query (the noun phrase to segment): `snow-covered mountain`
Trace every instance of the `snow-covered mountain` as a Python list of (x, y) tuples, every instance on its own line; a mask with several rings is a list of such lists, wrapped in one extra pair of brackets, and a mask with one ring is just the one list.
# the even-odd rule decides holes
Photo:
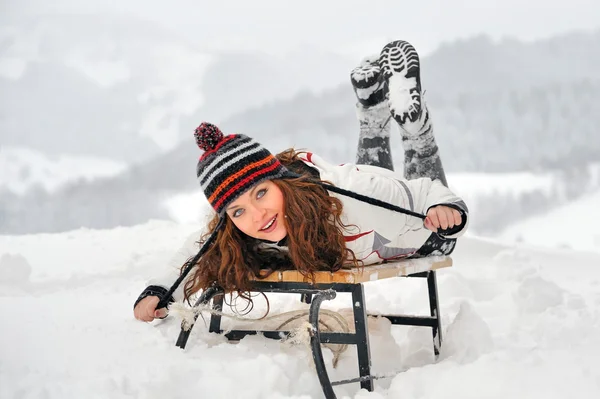
[(54, 192), (68, 184), (80, 180), (91, 181), (96, 178), (117, 176), (128, 168), (125, 163), (111, 160), (86, 156), (65, 155), (49, 157), (38, 151), (26, 148), (0, 147), (0, 191), (6, 190), (21, 195), (33, 189), (42, 189), (48, 192)]
[[(191, 142), (185, 151), (166, 154), (151, 163), (129, 167), (120, 174), (112, 177), (98, 177), (94, 180), (71, 181), (62, 188), (50, 193), (36, 191), (20, 195), (5, 191), (0, 197), (0, 232), (4, 234), (24, 234), (34, 232), (53, 232), (69, 230), (83, 226), (94, 228), (106, 228), (139, 224), (151, 219), (167, 219), (185, 223), (195, 223), (207, 206), (206, 200), (198, 187), (194, 173), (181, 173), (186, 170), (194, 170), (197, 158), (194, 146)], [(471, 229), (479, 235), (495, 236), (513, 224), (536, 215), (541, 215), (554, 208), (566, 205), (584, 195), (592, 194), (600, 189), (600, 164), (535, 172), (492, 173), (448, 173), (449, 184), (454, 191), (465, 199), (473, 215)], [(164, 173), (175, 168), (179, 173)]]
[[(68, 153), (112, 158), (130, 165), (122, 174), (93, 181), (78, 181), (50, 194), (9, 192), (1, 197), (0, 232), (13, 233), (64, 231), (79, 227), (104, 228), (141, 223), (152, 218), (165, 218), (173, 214), (164, 201), (196, 190), (195, 165), (199, 152), (190, 134), (202, 119), (218, 123), (225, 132), (240, 132), (255, 137), (274, 152), (292, 146), (308, 149), (338, 163), (353, 161), (356, 148), (358, 125), (354, 109), (355, 97), (346, 78), (349, 69), (339, 68), (345, 61), (337, 56), (305, 49), (290, 50), (289, 60), (249, 53), (205, 52), (200, 44), (190, 44), (154, 25), (124, 17), (53, 15), (28, 21), (32, 29), (25, 33), (23, 21), (1, 27), (3, 41), (0, 50), (0, 122), (0, 139), (3, 145), (27, 146), (54, 157)], [(468, 172), (519, 173), (527, 170), (539, 176), (554, 172), (573, 195), (596, 181), (585, 173), (588, 164), (600, 161), (600, 142), (597, 127), (600, 123), (594, 110), (600, 106), (600, 74), (590, 66), (599, 55), (600, 32), (569, 34), (526, 44), (508, 40), (497, 42), (480, 37), (445, 45), (429, 56), (422, 57), (424, 83), (444, 164), (448, 173)], [(560, 203), (544, 190), (536, 190), (525, 195), (487, 195), (477, 200), (485, 205), (477, 232), (484, 234), (494, 233), (535, 209), (542, 212)], [(398, 170), (402, 168), (402, 148), (396, 127), (392, 137), (393, 156)], [(314, 88), (287, 99), (276, 100), (273, 93), (293, 92), (302, 87)], [(347, 82), (318, 93), (315, 88), (337, 81), (334, 75)], [(496, 60), (492, 67), (476, 57), (484, 53)], [(255, 101), (260, 105), (242, 112), (234, 112)], [(490, 186), (484, 175), (472, 184)], [(516, 55), (521, 66), (505, 61)], [(188, 219), (179, 210), (176, 219)], [(501, 216), (508, 211), (513, 219)]]
[(87, 154), (134, 161), (146, 158), (172, 146), (177, 142), (181, 118), (195, 111), (205, 101), (202, 90), (202, 83), (205, 71), (213, 57), (196, 49), (176, 36), (156, 25), (130, 18), (87, 15), (45, 15), (14, 20), (0, 28), (0, 129), (3, 144), (30, 147), (49, 154), (66, 153)]
[(509, 37), (501, 40), (492, 40), (487, 34), (444, 43), (428, 57), (423, 69), (424, 83), (439, 97), (452, 99), (454, 93), (473, 92), (482, 93), (497, 92), (503, 90), (520, 90), (585, 80), (597, 81), (600, 79), (597, 67), (600, 63), (600, 30), (589, 32), (572, 32), (530, 42), (523, 42)]
[(207, 44), (191, 43), (159, 25), (123, 15), (94, 14), (44, 14), (33, 16), (17, 15), (3, 19), (0, 28), (0, 141), (5, 145), (33, 148), (51, 155), (69, 153), (109, 157), (130, 163), (140, 161), (173, 148), (200, 118), (220, 120), (250, 107), (290, 97), (302, 90), (323, 90), (345, 80), (345, 72), (350, 66), (349, 58), (315, 49), (290, 49), (288, 54), (277, 56), (255, 53), (229, 52), (226, 48), (218, 51)]
[[(50, 154), (73, 153), (109, 157), (129, 163), (142, 160), (174, 147), (200, 121), (227, 122), (233, 129), (256, 129), (270, 134), (275, 128), (282, 132), (281, 117), (263, 112), (269, 109), (297, 122), (281, 139), (292, 142), (306, 130), (325, 131), (334, 136), (353, 127), (352, 105), (354, 101), (348, 82), (349, 71), (359, 61), (358, 57), (309, 47), (290, 48), (278, 56), (263, 53), (217, 50), (210, 43), (190, 42), (160, 25), (124, 15), (92, 14), (43, 14), (32, 16), (14, 15), (3, 17), (0, 27), (0, 139), (4, 145), (25, 146)], [(567, 34), (530, 43), (507, 39), (496, 42), (485, 36), (446, 43), (423, 60), (423, 81), (432, 102), (454, 104), (450, 117), (444, 117), (444, 123), (450, 122), (450, 128), (461, 131), (472, 127), (461, 114), (474, 104), (497, 109), (494, 98), (504, 98), (515, 90), (513, 105), (526, 104), (518, 111), (527, 113), (528, 91), (534, 88), (598, 82), (600, 31)], [(318, 111), (302, 102), (308, 93), (317, 94)], [(300, 101), (291, 101), (280, 107), (272, 106), (301, 92)], [(320, 102), (318, 96), (342, 84), (336, 96), (326, 95)], [(384, 43), (372, 43), (371, 53), (377, 53)], [(246, 114), (239, 113), (252, 107), (256, 108)], [(550, 119), (551, 126), (559, 122)]]
[[(520, 85), (521, 77), (508, 78), (511, 72), (507, 71), (505, 82), (496, 89), (486, 88), (476, 89), (477, 82), (496, 79), (496, 70), (478, 69), (477, 65), (471, 65), (474, 85), (454, 86), (452, 74), (444, 74), (447, 85), (430, 83), (429, 74), (423, 73), (422, 80), (426, 91), (425, 97), (430, 108), (436, 136), (444, 162), (448, 170), (455, 172), (471, 172), (476, 171), (495, 172), (539, 170), (555, 167), (567, 167), (588, 162), (600, 162), (600, 137), (597, 133), (600, 122), (600, 115), (594, 111), (600, 108), (600, 71), (579, 75), (576, 69), (556, 83)], [(354, 106), (356, 99), (349, 83), (318, 95), (305, 93), (290, 100), (246, 111), (224, 121), (222, 125), (225, 131), (243, 132), (256, 138), (275, 149), (293, 146), (310, 149), (340, 163), (353, 159), (355, 155), (358, 127)], [(426, 56), (422, 64), (441, 73), (460, 63), (460, 59), (449, 58), (433, 65)], [(394, 133), (391, 142), (394, 160), (400, 169), (403, 159), (399, 133)], [(588, 48), (591, 54), (600, 53), (600, 46)], [(535, 75), (530, 71), (522, 71), (526, 75)], [(394, 125), (393, 132), (400, 130)]]
[[(247, 337), (235, 345), (217, 335), (213, 335), (199, 318), (184, 352), (175, 346), (181, 320), (173, 314), (165, 320), (147, 324), (134, 320), (131, 306), (149, 278), (164, 271), (186, 236), (200, 226), (153, 221), (136, 226), (103, 230), (80, 229), (58, 234), (0, 236), (0, 310), (4, 321), (0, 343), (0, 397), (63, 399), (91, 397), (114, 398), (185, 398), (196, 395), (218, 398), (295, 399), (323, 396), (307, 345), (286, 344), (257, 336)], [(391, 378), (377, 380), (375, 393), (360, 391), (357, 383), (334, 388), (339, 398), (370, 399), (409, 397), (432, 397), (561, 399), (569, 396), (594, 397), (600, 396), (600, 371), (596, 364), (600, 347), (600, 270), (600, 246), (597, 252), (503, 244), (470, 235), (461, 239), (453, 256), (454, 267), (437, 272), (444, 340), (439, 361), (434, 362), (429, 328), (393, 326), (385, 319), (369, 318), (373, 373), (403, 372)], [(425, 284), (420, 279), (389, 279), (365, 284), (367, 304), (371, 313), (429, 314)], [(342, 354), (337, 369), (331, 366), (332, 352), (324, 349), (330, 377), (334, 380), (357, 377), (356, 353), (351, 346)], [(307, 307), (294, 295), (269, 295), (270, 316)], [(341, 294), (334, 301), (323, 304), (326, 309), (343, 312), (351, 308), (347, 295)], [(246, 318), (262, 317), (266, 304), (259, 295), (254, 309)], [(245, 323), (224, 318), (225, 327)], [(584, 205), (577, 213), (587, 213)], [(589, 220), (596, 226), (600, 220)]]

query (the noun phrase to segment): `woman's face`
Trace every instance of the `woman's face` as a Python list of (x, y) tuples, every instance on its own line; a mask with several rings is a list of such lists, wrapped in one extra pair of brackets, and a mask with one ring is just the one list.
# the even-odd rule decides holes
[(272, 181), (268, 180), (256, 185), (234, 201), (226, 210), (228, 216), (239, 230), (251, 237), (275, 242), (283, 239), (288, 234), (283, 222), (284, 214), (284, 201), (283, 194), (279, 187)]

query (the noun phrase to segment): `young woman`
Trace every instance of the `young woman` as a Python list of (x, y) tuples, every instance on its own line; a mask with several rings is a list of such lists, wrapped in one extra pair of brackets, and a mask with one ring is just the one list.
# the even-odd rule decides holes
[[(351, 74), (351, 81), (358, 99), (357, 111), (360, 127), (356, 164), (334, 165), (315, 154), (289, 149), (275, 156), (251, 138), (240, 134), (225, 135), (214, 125), (203, 123), (195, 131), (196, 142), (204, 152), (197, 165), (197, 178), (215, 214), (204, 235), (196, 234), (188, 243), (198, 254), (164, 277), (153, 280), (133, 305), (136, 319), (147, 321), (165, 317), (167, 302), (186, 298), (216, 282), (227, 292), (243, 292), (248, 288), (251, 277), (262, 276), (277, 269), (294, 268), (310, 276), (311, 272), (367, 265), (400, 258), (447, 254), (453, 251), (457, 238), (465, 232), (468, 224), (468, 210), (463, 201), (449, 190), (433, 134), (432, 124), (421, 90), (419, 58), (413, 46), (403, 40), (387, 44), (377, 57), (367, 57)], [(404, 176), (394, 174), (389, 142), (391, 118), (400, 128), (405, 155)]]

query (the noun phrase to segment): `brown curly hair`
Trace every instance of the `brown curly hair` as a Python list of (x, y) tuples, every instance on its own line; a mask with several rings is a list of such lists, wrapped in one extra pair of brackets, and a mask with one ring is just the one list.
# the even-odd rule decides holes
[[(305, 164), (294, 149), (288, 149), (276, 155), (280, 162), (290, 170), (300, 175), (300, 177), (272, 180), (283, 192), (284, 202), (284, 211), (287, 218), (282, 219), (287, 231), (287, 252), (275, 248), (260, 246), (261, 241), (248, 236), (240, 231), (229, 218), (225, 216), (224, 226), (218, 231), (214, 242), (198, 262), (192, 276), (187, 279), (184, 290), (186, 299), (198, 291), (216, 283), (228, 293), (236, 292), (242, 296), (250, 288), (250, 279), (266, 277), (276, 270), (287, 269), (294, 269), (313, 280), (315, 271), (334, 271), (346, 265), (356, 267), (361, 263), (352, 251), (346, 247), (343, 231), (347, 226), (341, 221), (342, 203), (338, 198), (333, 197), (320, 185), (315, 181), (320, 181), (317, 172)], [(218, 225), (219, 216), (215, 215), (208, 225), (208, 233), (200, 238), (200, 243), (205, 242)]]

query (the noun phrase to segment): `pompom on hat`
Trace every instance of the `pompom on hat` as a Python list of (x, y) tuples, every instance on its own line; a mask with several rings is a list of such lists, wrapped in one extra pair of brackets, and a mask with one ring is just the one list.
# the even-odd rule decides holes
[(234, 134), (224, 135), (218, 127), (208, 122), (204, 122), (194, 130), (195, 140), (199, 148), (204, 151), (197, 164), (197, 177), (206, 197), (213, 208), (218, 214), (222, 215), (227, 207), (236, 199), (255, 185), (266, 180), (290, 177), (298, 177), (281, 164), (278, 159), (259, 143), (247, 136), (240, 134)]

